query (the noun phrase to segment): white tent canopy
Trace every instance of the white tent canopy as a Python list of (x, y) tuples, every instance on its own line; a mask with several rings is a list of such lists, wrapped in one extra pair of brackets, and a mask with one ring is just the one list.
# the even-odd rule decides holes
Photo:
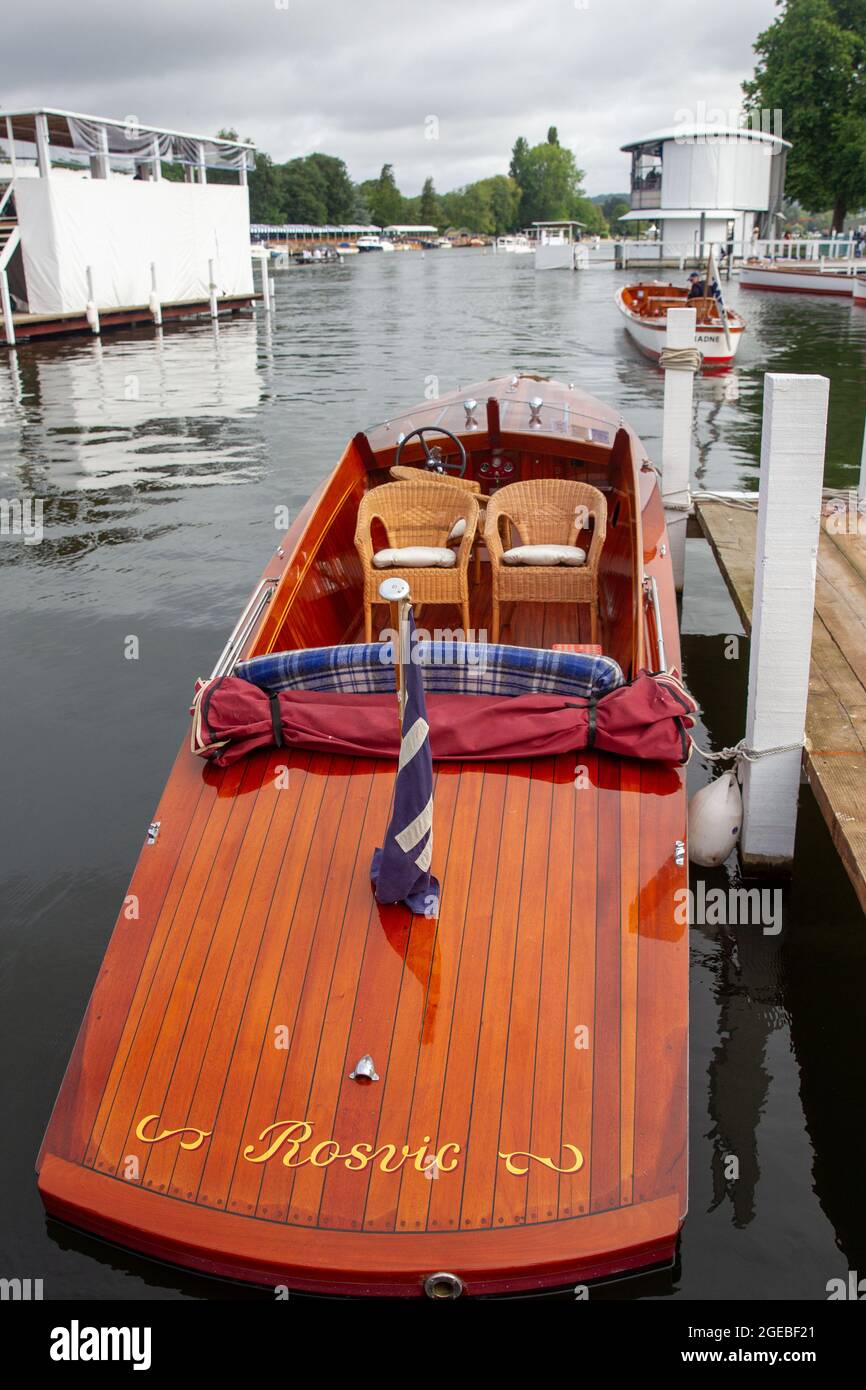
[(157, 155), (166, 161), (215, 168), (244, 170), (254, 165), (254, 145), (244, 142), (169, 130), (140, 123), (136, 118), (130, 117), (120, 120), (42, 107), (0, 113), (0, 140), (5, 139), (10, 145), (12, 155), (19, 144), (38, 147), (42, 137), (49, 147), (91, 155), (147, 160)]

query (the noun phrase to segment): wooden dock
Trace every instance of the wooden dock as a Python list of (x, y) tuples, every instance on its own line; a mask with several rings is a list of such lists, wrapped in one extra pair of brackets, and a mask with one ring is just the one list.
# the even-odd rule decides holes
[[(866, 907), (866, 534), (838, 534), (824, 522), (819, 547), (804, 760), (806, 774), (864, 911)], [(751, 628), (757, 519), (757, 511), (695, 496), (695, 517), (713, 552), (747, 633)]]
[[(79, 333), (92, 334), (92, 328), (84, 310), (63, 313), (45, 314), (13, 313), (12, 318), (16, 342), (46, 337), (53, 337)], [(154, 325), (152, 309), (146, 304), (99, 309), (100, 331), (131, 326)], [(160, 304), (163, 321), (192, 317), (210, 316), (211, 311), (209, 298), (191, 301), (171, 301)], [(256, 292), (239, 296), (220, 297), (218, 301), (218, 315), (240, 313), (262, 299), (261, 293)], [(4, 336), (2, 320), (0, 318), (0, 346), (12, 346)]]

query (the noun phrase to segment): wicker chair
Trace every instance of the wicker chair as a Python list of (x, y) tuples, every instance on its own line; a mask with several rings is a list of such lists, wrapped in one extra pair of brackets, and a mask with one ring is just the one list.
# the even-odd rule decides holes
[[(485, 539), (491, 563), (492, 585), (492, 642), (498, 642), (500, 629), (500, 604), (504, 602), (585, 603), (591, 607), (591, 642), (598, 642), (598, 568), (606, 533), (607, 506), (603, 493), (588, 484), (564, 479), (537, 479), (510, 484), (498, 490), (488, 502)], [(524, 545), (577, 544), (582, 531), (588, 528), (578, 510), (583, 509), (593, 524), (585, 565), (511, 565), (503, 563), (502, 522), (514, 528)]]
[(481, 544), (484, 528), (484, 510), (488, 498), (480, 496), (482, 484), (470, 479), (460, 478), (447, 473), (439, 473), (419, 467), (404, 465), (393, 465), (389, 471), (392, 479), (399, 481), (417, 481), (419, 477), (444, 482), (477, 496), (480, 509), (478, 532), (478, 541), (474, 553), (474, 577), (476, 584), (481, 582)]
[(393, 465), (389, 471), (391, 478), (396, 481), (407, 481), (416, 482), (420, 480), (440, 482), (477, 495), (481, 493), (481, 484), (473, 480), (459, 477), (446, 473), (438, 473), (425, 468), (406, 465)]
[[(464, 631), (470, 628), (468, 564), (479, 517), (478, 502), (469, 491), (421, 477), (416, 481), (402, 481), (385, 484), (366, 492), (359, 505), (355, 537), (355, 544), (363, 568), (365, 641), (372, 642), (372, 605), (379, 601), (378, 588), (383, 579), (396, 576), (409, 582), (413, 603), (456, 604), (460, 606)], [(387, 535), (389, 547), (430, 546), (445, 548), (451, 531), (458, 521), (465, 520), (465, 529), (457, 551), (455, 564), (450, 567), (417, 566), (378, 568), (373, 563), (372, 526), (378, 519)]]

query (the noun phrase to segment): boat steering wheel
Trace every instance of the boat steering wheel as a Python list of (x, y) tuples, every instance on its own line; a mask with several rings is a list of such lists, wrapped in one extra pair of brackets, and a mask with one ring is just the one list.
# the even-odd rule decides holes
[[(423, 426), (415, 429), (403, 437), (397, 447), (394, 464), (399, 466), (404, 446), (416, 436), (421, 440), (425, 455), (425, 469), (438, 474), (448, 473), (461, 478), (465, 476), (467, 465), (467, 456), (465, 448), (460, 439), (450, 431), (441, 427)], [(441, 451), (435, 444), (431, 450), (424, 436), (429, 432), (445, 435), (455, 443), (460, 455), (459, 460), (453, 462), (442, 457)]]

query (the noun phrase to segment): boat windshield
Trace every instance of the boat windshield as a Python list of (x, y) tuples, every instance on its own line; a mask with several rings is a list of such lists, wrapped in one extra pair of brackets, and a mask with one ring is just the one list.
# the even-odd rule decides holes
[[(582, 408), (578, 397), (573, 404), (562, 400), (550, 405), (533, 406), (529, 401), (504, 395), (498, 398), (500, 425), (503, 431), (525, 432), (529, 430), (542, 436), (567, 437), (607, 445), (612, 443), (619, 422), (613, 412), (608, 415), (593, 414)], [(471, 413), (462, 402), (434, 400), (407, 413), (367, 427), (365, 432), (374, 452), (393, 446), (412, 431), (420, 427), (447, 429), (458, 436), (487, 431), (486, 397), (478, 400)]]

